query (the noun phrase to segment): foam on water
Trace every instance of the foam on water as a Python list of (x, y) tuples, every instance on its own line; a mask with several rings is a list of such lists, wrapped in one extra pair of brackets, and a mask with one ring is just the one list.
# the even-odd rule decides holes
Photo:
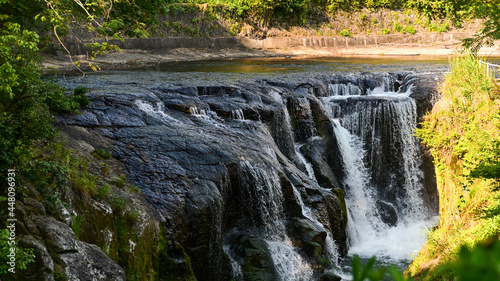
[(425, 242), (427, 237), (426, 229), (431, 225), (437, 224), (437, 217), (434, 218), (410, 222), (399, 224), (394, 227), (388, 227), (383, 229), (375, 235), (369, 236), (365, 236), (357, 243), (353, 244), (349, 250), (349, 255), (357, 255), (363, 258), (370, 258), (373, 256), (377, 256), (379, 260), (383, 260), (390, 263), (409, 262), (414, 258)]
[(306, 160), (304, 156), (300, 151), (300, 148), (304, 145), (300, 144), (296, 144), (294, 145), (296, 154), (301, 162), (305, 167), (308, 175), (311, 180), (312, 178), (315, 182), (316, 180), (313, 168), (311, 164)]
[(271, 256), (275, 265), (276, 270), (278, 274), (280, 281), (286, 281), (290, 280), (297, 281), (310, 281), (312, 277), (313, 273), (311, 266), (306, 262), (302, 258), (298, 253), (296, 249), (292, 246), (292, 242), (288, 239), (277, 241), (267, 240), (266, 242), (268, 245)]
[(167, 123), (172, 122), (177, 122), (177, 120), (169, 115), (165, 113), (165, 108), (163, 102), (158, 102), (156, 103), (156, 107), (151, 104), (151, 103), (141, 100), (136, 100), (135, 103), (139, 109), (147, 114), (158, 118)]
[[(364, 99), (352, 100), (362, 105), (356, 105), (357, 111), (347, 116), (340, 118), (338, 106), (334, 101), (343, 100), (349, 97), (343, 96), (336, 96), (321, 98), (332, 122), (335, 135), (343, 163), (344, 170), (343, 187), (346, 194), (346, 204), (348, 208), (348, 222), (349, 256), (357, 255), (363, 258), (370, 258), (375, 256), (380, 260), (391, 263), (408, 263), (423, 245), (426, 239), (426, 228), (436, 223), (436, 217), (429, 218), (429, 213), (424, 205), (421, 193), (422, 188), (418, 142), (412, 134), (416, 124), (416, 108), (415, 101), (409, 97), (411, 90), (411, 86), (405, 93), (388, 92), (387, 85), (368, 91), (367, 95), (381, 98), (381, 109), (363, 105)], [(402, 187), (405, 191), (405, 195), (397, 199), (400, 206), (407, 206), (398, 210), (398, 222), (394, 227), (383, 222), (381, 217), (377, 210), (377, 192), (371, 184), (370, 172), (364, 147), (363, 138), (364, 134), (371, 135), (376, 129), (370, 118), (376, 118), (375, 114), (390, 114), (392, 119), (394, 132), (391, 134), (402, 144), (400, 154), (402, 158), (401, 172), (404, 176), (405, 180)], [(367, 145), (377, 146), (380, 139), (371, 138), (375, 142)], [(368, 113), (359, 112), (364, 110)]]

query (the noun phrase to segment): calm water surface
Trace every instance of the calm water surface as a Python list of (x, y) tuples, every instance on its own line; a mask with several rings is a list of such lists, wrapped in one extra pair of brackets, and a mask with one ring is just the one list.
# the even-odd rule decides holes
[[(118, 70), (108, 70), (88, 73), (84, 76), (61, 76), (55, 79), (70, 88), (78, 86), (85, 86), (91, 88), (118, 85), (140, 85), (148, 87), (160, 86), (164, 87), (186, 85), (209, 85), (230, 84), (239, 81), (245, 81), (259, 79), (269, 79), (273, 80), (290, 79), (297, 77), (313, 77), (317, 75), (323, 75), (345, 73), (373, 73), (402, 71), (423, 72), (445, 72), (449, 70), (450, 57), (444, 56), (387, 56), (383, 57), (353, 57), (297, 58), (261, 58), (217, 60), (182, 62), (172, 62), (138, 67), (134, 69)], [(500, 58), (489, 58), (490, 62), (500, 64)]]
[(139, 85), (152, 87), (157, 86), (206, 85), (230, 84), (239, 81), (245, 81), (259, 79), (269, 79), (273, 80), (290, 79), (297, 77), (313, 77), (317, 75), (323, 75), (345, 73), (374, 73), (404, 71), (427, 72), (444, 72), (449, 70), (449, 58), (441, 56), (428, 57), (424, 56), (397, 56), (391, 57), (336, 57), (299, 59), (291, 58), (266, 58), (198, 61), (188, 62), (172, 62), (139, 67), (134, 69), (118, 70), (108, 70), (88, 73), (84, 76), (61, 76), (55, 79), (69, 88), (83, 86), (94, 88), (110, 87), (114, 85)]

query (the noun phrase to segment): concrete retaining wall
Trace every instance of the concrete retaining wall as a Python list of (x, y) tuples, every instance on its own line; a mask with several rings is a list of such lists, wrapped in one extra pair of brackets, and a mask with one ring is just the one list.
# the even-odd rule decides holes
[(254, 49), (266, 49), (296, 47), (319, 48), (325, 47), (328, 48), (343, 48), (365, 46), (373, 46), (387, 44), (418, 44), (431, 45), (447, 43), (455, 43), (464, 38), (470, 37), (473, 34), (467, 33), (449, 33), (445, 34), (430, 33), (426, 34), (410, 35), (405, 34), (383, 35), (360, 36), (352, 37), (294, 37), (268, 38), (261, 40), (242, 38), (238, 40), (246, 47)]
[[(116, 40), (111, 40), (107, 42), (116, 45), (123, 49), (130, 49), (154, 51), (166, 50), (180, 48), (209, 49), (239, 48), (260, 49), (277, 49), (297, 47), (316, 48), (342, 48), (383, 45), (386, 44), (421, 44), (425, 45), (448, 44), (456, 43), (465, 38), (473, 36), (471, 33), (445, 33), (443, 34), (431, 33), (410, 35), (406, 34), (376, 35), (349, 37), (278, 37), (262, 39), (257, 39), (234, 37), (206, 38), (159, 38), (137, 39), (127, 39), (123, 42)], [(81, 43), (75, 43), (67, 42), (66, 44), (72, 54), (78, 55), (85, 54), (90, 50), (84, 46), (85, 42)]]

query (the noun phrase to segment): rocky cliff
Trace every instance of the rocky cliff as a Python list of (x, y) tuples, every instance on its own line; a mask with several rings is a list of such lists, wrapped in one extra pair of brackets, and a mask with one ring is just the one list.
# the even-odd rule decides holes
[[(340, 75), (277, 81), (239, 82), (224, 86), (152, 87), (141, 85), (112, 87), (98, 86), (87, 95), (91, 102), (80, 115), (58, 116), (57, 123), (70, 150), (90, 160), (89, 173), (97, 176), (98, 190), (108, 185), (110, 190), (90, 196), (73, 184), (66, 187), (53, 211), (47, 212), (41, 195), (32, 188), (31, 196), (22, 200), (18, 210), (22, 232), (21, 247), (35, 248), (36, 264), (17, 280), (229, 280), (276, 280), (285, 276), (308, 280), (318, 278), (347, 252), (347, 213), (343, 190), (345, 173), (332, 122), (321, 98), (334, 95), (366, 95), (378, 88), (388, 91), (403, 92), (413, 85), (419, 114), (430, 108), (433, 91), (427, 88), (434, 77), (407, 73), (374, 75)], [(427, 206), (436, 207), (437, 198), (431, 170), (425, 173)], [(111, 152), (112, 159), (95, 159), (95, 150)], [(342, 115), (354, 107), (355, 100), (346, 100)], [(381, 181), (385, 179), (386, 167), (371, 176)]]

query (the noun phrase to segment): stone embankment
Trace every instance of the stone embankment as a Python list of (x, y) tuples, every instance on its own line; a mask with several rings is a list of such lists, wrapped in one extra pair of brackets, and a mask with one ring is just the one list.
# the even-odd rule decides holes
[[(422, 55), (447, 56), (458, 53), (461, 47), (461, 40), (473, 36), (472, 32), (450, 32), (441, 34), (435, 33), (375, 35), (344, 37), (319, 36), (315, 37), (271, 37), (263, 39), (244, 37), (191, 38), (183, 37), (127, 39), (123, 42), (116, 40), (109, 40), (108, 44), (114, 44), (120, 47), (123, 52), (111, 52), (96, 58), (92, 63), (96, 63), (105, 68), (120, 68), (135, 67), (142, 64), (150, 64), (177, 61), (189, 61), (218, 59), (284, 57), (302, 57), (357, 56), (418, 56)], [(46, 69), (64, 69), (72, 66), (71, 61), (63, 51), (57, 47), (51, 48), (51, 55), (47, 57), (44, 65)], [(90, 62), (91, 50), (84, 46), (87, 42), (67, 42), (66, 46), (72, 54), (73, 61)], [(486, 56), (500, 56), (500, 42), (496, 42), (496, 47), (481, 49), (480, 54)]]
[[(469, 32), (456, 32), (452, 33), (425, 33), (413, 35), (407, 34), (375, 35), (348, 37), (319, 36), (317, 37), (270, 37), (262, 39), (243, 37), (229, 37), (199, 38), (179, 37), (161, 38), (127, 39), (123, 42), (116, 40), (112, 40), (107, 43), (116, 45), (125, 50), (135, 50), (162, 51), (183, 48), (206, 49), (244, 48), (256, 50), (268, 50), (298, 48), (306, 48), (311, 49), (326, 48), (340, 51), (344, 49), (366, 47), (382, 47), (394, 45), (404, 45), (412, 47), (436, 46), (441, 45), (450, 48), (459, 45), (461, 40), (472, 36), (473, 34)], [(84, 46), (87, 42), (69, 43), (69, 49), (71, 53), (78, 55), (83, 55), (90, 51), (89, 49)]]

